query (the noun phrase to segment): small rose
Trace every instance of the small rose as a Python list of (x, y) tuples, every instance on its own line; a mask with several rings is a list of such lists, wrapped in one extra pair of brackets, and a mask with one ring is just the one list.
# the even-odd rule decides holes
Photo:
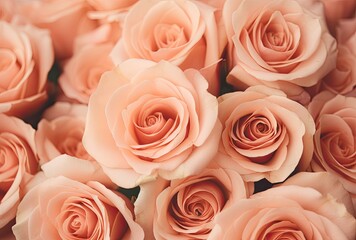
[(73, 56), (69, 61), (65, 63), (64, 70), (62, 74), (59, 79), (59, 84), (64, 93), (64, 95), (81, 103), (88, 104), (89, 98), (96, 88), (103, 72), (111, 70), (114, 66), (109, 56), (110, 51), (112, 50), (113, 44), (96, 44), (94, 45), (87, 45), (82, 48), (77, 52), (75, 52)]
[(309, 165), (313, 152), (313, 136), (315, 129), (314, 122), (312, 118), (305, 107), (294, 101), (287, 98), (283, 92), (262, 86), (249, 87), (245, 92), (234, 92), (223, 95), (219, 97), (219, 119), (224, 124), (219, 151), (226, 156), (220, 160), (220, 164), (227, 168), (235, 168), (243, 177), (247, 181), (257, 181), (264, 178), (273, 183), (283, 181), (297, 168), (300, 171), (304, 171)]
[(46, 86), (48, 73), (53, 63), (54, 59), (52, 45), (50, 37), (47, 31), (36, 28), (30, 25), (26, 25), (22, 26), (0, 21), (0, 80), (0, 112), (5, 112), (6, 114), (21, 117), (28, 117), (38, 111), (47, 98)]
[(218, 214), (228, 208), (239, 200), (250, 196), (249, 190), (238, 173), (232, 170), (219, 168), (221, 169), (205, 169), (199, 174), (178, 180), (173, 180), (168, 187), (159, 194), (156, 201), (155, 212), (153, 223), (153, 227), (155, 239), (207, 239), (211, 231), (215, 224), (215, 219)]
[(227, 51), (230, 71), (227, 81), (239, 89), (244, 89), (249, 86), (262, 84), (285, 91), (288, 96), (304, 104), (309, 102), (309, 97), (303, 88), (315, 85), (335, 66), (336, 58), (336, 41), (329, 33), (323, 18), (321, 4), (305, 1), (283, 0), (245, 0), (241, 1), (227, 0), (224, 6), (223, 16), (229, 42)]
[(45, 163), (63, 154), (66, 154), (81, 159), (93, 160), (92, 158), (83, 147), (82, 141), (85, 125), (85, 120), (87, 112), (87, 106), (79, 104), (72, 104), (64, 102), (57, 102), (56, 104), (46, 110), (42, 118), (38, 124), (38, 128), (36, 132), (36, 147), (38, 150), (38, 154), (41, 164)]

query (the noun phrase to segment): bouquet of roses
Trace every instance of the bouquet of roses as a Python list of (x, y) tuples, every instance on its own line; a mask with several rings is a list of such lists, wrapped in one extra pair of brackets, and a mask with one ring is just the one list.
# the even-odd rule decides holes
[(107, 239), (167, 239), (254, 240), (261, 239), (356, 240), (356, 0), (138, 0), (0, 0), (0, 239)]

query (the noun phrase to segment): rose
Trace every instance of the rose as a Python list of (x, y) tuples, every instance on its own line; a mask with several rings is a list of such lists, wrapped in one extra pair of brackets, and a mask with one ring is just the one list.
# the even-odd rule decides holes
[(240, 199), (246, 198), (250, 196), (250, 191), (247, 187), (238, 173), (232, 170), (219, 168), (221, 169), (205, 169), (199, 174), (182, 179), (171, 181), (170, 185), (158, 195), (157, 200), (153, 199), (156, 203), (153, 223), (153, 227), (155, 239), (207, 239), (215, 223), (215, 217), (222, 211), (228, 208)]
[(352, 91), (356, 85), (356, 70), (354, 66), (356, 65), (356, 46), (354, 43), (356, 39), (356, 18), (353, 19), (340, 21), (337, 29), (336, 30), (338, 42), (338, 48), (337, 63), (336, 68), (331, 71), (323, 80), (321, 83), (322, 87), (320, 88), (323, 90), (327, 90), (336, 93), (342, 94), (346, 94)]
[(3, 114), (0, 114), (0, 229), (8, 223), (15, 217), (17, 208), (23, 193), (23, 188), (32, 177), (37, 171), (38, 161), (36, 154), (34, 139), (35, 130), (29, 125), (17, 118), (7, 116)]
[(33, 1), (23, 1), (18, 4), (19, 14), (34, 25), (43, 28), (48, 29), (53, 40), (56, 59), (62, 60), (70, 57), (73, 53), (73, 45), (75, 38), (96, 28), (98, 23), (94, 20), (89, 19), (87, 15), (88, 11), (92, 9), (90, 5), (84, 0), (65, 1), (57, 0), (45, 1), (47, 0), (37, 0)]
[(108, 189), (99, 182), (92, 181), (85, 184), (63, 177), (56, 177), (47, 179), (34, 187), (27, 193), (19, 205), (16, 217), (16, 223), (13, 228), (13, 232), (17, 239), (88, 239), (143, 239), (143, 229), (134, 221), (132, 213), (133, 211), (131, 202), (123, 195)]
[(82, 143), (82, 139), (85, 126), (85, 120), (88, 106), (79, 104), (73, 104), (62, 102), (57, 102), (56, 104), (46, 110), (42, 118), (38, 124), (38, 128), (36, 132), (36, 146), (41, 164), (45, 163), (53, 159), (62, 154), (66, 154), (81, 159), (93, 160), (84, 148)]
[(51, 40), (47, 32), (36, 28), (30, 25), (23, 26), (10, 24), (0, 20), (0, 35), (2, 36), (0, 40), (0, 76), (1, 80), (0, 87), (0, 112), (4, 112), (7, 114), (22, 117), (27, 117), (32, 114), (36, 113), (47, 98), (46, 87), (47, 75), (53, 63), (53, 56)]
[(288, 96), (305, 104), (309, 102), (309, 98), (303, 88), (313, 86), (335, 66), (336, 54), (336, 41), (329, 33), (322, 19), (322, 8), (319, 4), (308, 1), (299, 2), (292, 0), (247, 0), (239, 1), (227, 0), (224, 6), (223, 17), (229, 42), (228, 51), (229, 73), (227, 81), (239, 89), (244, 89), (249, 86), (262, 84), (285, 91)]
[(336, 95), (332, 93), (324, 91), (314, 97), (308, 108), (316, 123), (316, 132), (314, 136), (314, 143), (315, 147), (313, 159), (310, 166), (312, 171), (326, 171), (331, 173), (337, 177), (343, 184), (346, 189), (352, 194), (355, 208), (356, 206), (356, 175), (355, 166), (356, 162), (355, 147), (356, 131), (355, 127), (356, 119), (356, 98), (352, 97), (345, 97), (341, 95)]
[[(239, 239), (243, 240), (252, 239), (308, 239), (313, 240), (340, 239), (351, 240), (356, 238), (356, 220), (346, 209), (344, 205), (332, 196), (319, 191), (311, 187), (304, 187), (296, 185), (288, 185), (276, 187), (254, 195), (249, 199), (242, 199), (229, 208), (217, 216), (217, 223), (208, 239)], [(319, 185), (323, 184), (325, 179), (320, 175), (313, 180), (318, 181)]]
[(166, 179), (172, 179), (184, 177), (194, 174), (204, 168), (214, 156), (217, 150), (221, 125), (217, 118), (217, 101), (215, 97), (207, 92), (207, 81), (194, 69), (183, 71), (169, 62), (161, 62), (157, 63), (140, 59), (132, 59), (124, 62), (112, 71), (105, 73), (100, 80), (98, 87), (89, 100), (87, 120), (83, 138), (83, 144), (88, 153), (97, 160), (114, 183), (126, 188), (130, 188), (160, 176)]
[(234, 92), (225, 94), (219, 97), (219, 119), (224, 125), (219, 150), (226, 157), (219, 160), (221, 165), (227, 168), (233, 168), (237, 170), (246, 181), (257, 181), (264, 178), (273, 183), (283, 181), (294, 171), (296, 167), (300, 171), (304, 171), (309, 165), (313, 152), (313, 136), (315, 129), (314, 122), (306, 108), (294, 101), (289, 99), (280, 91), (262, 86), (256, 86), (249, 88), (243, 92)]
[(81, 103), (87, 104), (90, 96), (97, 86), (101, 76), (105, 71), (111, 70), (114, 66), (110, 58), (109, 59), (109, 54), (112, 49), (113, 45), (111, 44), (97, 44), (95, 45), (87, 45), (74, 54), (72, 58), (65, 64), (63, 72), (59, 79), (59, 84), (65, 95), (70, 98), (78, 101)]
[(222, 52), (225, 46), (225, 35), (219, 32), (218, 26), (219, 19), (215, 9), (202, 3), (195, 1), (178, 1), (180, 0), (168, 1), (155, 0), (153, 1), (140, 1), (130, 9), (124, 22), (121, 39), (118, 42), (112, 53), (113, 60), (116, 65), (129, 58), (139, 58), (151, 60), (157, 62), (164, 60), (168, 61), (180, 67), (184, 70), (188, 68), (194, 68), (201, 71), (206, 79), (209, 81), (209, 91), (214, 94), (218, 94), (219, 90), (219, 85), (217, 64), (221, 58)]

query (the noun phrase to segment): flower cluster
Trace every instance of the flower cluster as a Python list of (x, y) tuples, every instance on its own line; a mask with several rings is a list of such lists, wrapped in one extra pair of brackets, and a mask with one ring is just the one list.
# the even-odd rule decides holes
[(0, 0), (0, 239), (69, 239), (116, 240), (227, 239), (252, 240), (263, 239), (356, 240), (356, 2), (352, 0), (260, 0), (49, 0)]

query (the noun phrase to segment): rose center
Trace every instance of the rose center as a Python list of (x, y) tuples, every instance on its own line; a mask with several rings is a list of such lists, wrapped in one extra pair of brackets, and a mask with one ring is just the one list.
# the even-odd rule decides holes
[(272, 45), (277, 46), (282, 46), (285, 40), (285, 34), (282, 32), (276, 32), (278, 33), (272, 32), (268, 32), (267, 35), (268, 40)]
[(151, 126), (156, 124), (156, 123), (161, 121), (164, 120), (163, 115), (162, 117), (162, 113), (155, 113), (153, 114), (148, 116), (145, 120), (145, 126)]
[(80, 229), (81, 225), (81, 220), (80, 222), (79, 216), (75, 216), (70, 225), (73, 230), (78, 231), (76, 230)]
[(168, 48), (177, 47), (187, 42), (187, 39), (185, 35), (184, 30), (183, 28), (175, 24), (159, 24), (155, 27), (154, 32), (154, 36), (156, 45), (156, 49), (152, 49), (156, 51), (159, 49), (164, 48)]

